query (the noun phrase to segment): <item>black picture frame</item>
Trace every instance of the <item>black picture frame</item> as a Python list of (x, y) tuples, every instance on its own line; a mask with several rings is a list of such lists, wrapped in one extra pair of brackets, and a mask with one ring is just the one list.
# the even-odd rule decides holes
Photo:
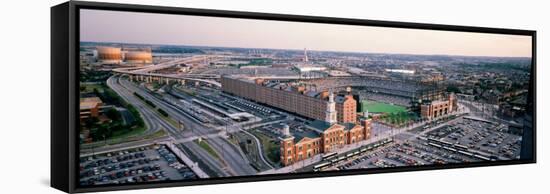
[[(536, 163), (536, 31), (526, 30), (477, 27), (401, 22), (309, 16), (263, 13), (198, 9), (155, 6), (72, 1), (51, 7), (51, 165), (51, 186), (67, 193), (153, 188), (183, 186), (258, 181), (338, 176), (396, 172), (474, 167)], [(419, 166), (338, 171), (289, 174), (276, 174), (204, 179), (136, 184), (97, 186), (83, 187), (78, 185), (78, 162), (79, 158), (77, 125), (79, 121), (77, 117), (78, 110), (79, 82), (78, 60), (79, 38), (79, 9), (88, 9), (156, 13), (186, 15), (225, 17), (234, 18), (288, 21), (316, 23), (321, 23), (384, 27), (452, 31), (488, 33), (532, 36), (532, 56), (531, 81), (529, 90), (528, 107), (532, 114), (532, 157), (517, 160)]]

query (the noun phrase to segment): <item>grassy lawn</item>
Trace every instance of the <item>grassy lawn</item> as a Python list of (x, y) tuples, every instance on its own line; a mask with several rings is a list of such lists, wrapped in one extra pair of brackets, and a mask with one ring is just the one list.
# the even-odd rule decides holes
[(81, 85), (80, 88), (81, 92), (86, 93), (94, 92), (94, 88), (95, 89), (99, 92), (103, 92), (104, 87), (102, 85), (96, 84), (84, 84), (86, 85)]
[(361, 103), (362, 109), (365, 110), (365, 109), (369, 111), (369, 113), (379, 113), (384, 114), (379, 118), (384, 122), (396, 125), (400, 125), (405, 124), (411, 120), (415, 119), (415, 116), (411, 114), (407, 111), (406, 107), (380, 102), (363, 100)]
[(173, 126), (178, 129), (180, 129), (178, 122), (171, 118), (172, 117), (167, 117), (161, 116), (162, 119), (169, 123)]
[(146, 105), (152, 110), (158, 112), (160, 115), (161, 113), (161, 118), (176, 128), (179, 129), (179, 123), (169, 116), (164, 110), (160, 109), (161, 108), (156, 109), (156, 105), (154, 104), (150, 101), (146, 99), (142, 96), (137, 93), (134, 92), (134, 96), (138, 97), (141, 101), (145, 102)]
[(205, 140), (203, 140), (199, 142), (198, 140), (194, 140), (195, 144), (196, 142), (197, 144), (211, 155), (219, 160), (221, 160), (220, 156), (217, 153)]
[(177, 129), (180, 129), (179, 124), (178, 122), (171, 117), (170, 116), (166, 116), (161, 114), (161, 118), (173, 126)]
[(362, 109), (365, 110), (365, 109), (373, 113), (392, 113), (405, 112), (407, 111), (405, 107), (386, 103), (372, 101), (368, 101), (364, 100), (360, 103), (362, 103)]
[(280, 146), (271, 140), (273, 139), (255, 130), (250, 131), (260, 140), (265, 155), (266, 154), (267, 155), (267, 159), (268, 159), (274, 163), (278, 163), (280, 162), (279, 147)]
[[(131, 123), (127, 124), (122, 124), (120, 113), (116, 114), (108, 111), (105, 115), (113, 121), (106, 124), (94, 123), (96, 121), (86, 121), (80, 124), (81, 126), (91, 130), (94, 142), (90, 143), (84, 143), (83, 146), (92, 145), (97, 145), (112, 144), (142, 139), (143, 134), (146, 130), (146, 127), (138, 111), (130, 104), (125, 101), (115, 92), (110, 88), (104, 84), (85, 84), (80, 87), (81, 93), (90, 93), (100, 98), (106, 105), (113, 105), (126, 108), (135, 120)], [(107, 137), (104, 141), (103, 137)]]
[[(252, 167), (259, 171), (262, 171), (271, 169), (270, 167), (262, 162), (259, 161), (261, 161), (261, 157), (263, 157), (267, 158), (267, 154), (259, 155), (260, 151), (262, 151), (262, 153), (266, 153), (263, 147), (261, 149), (263, 150), (258, 150), (258, 146), (256, 141), (253, 138), (254, 134), (250, 135), (248, 133), (242, 132), (236, 132), (238, 133), (233, 133), (230, 137), (229, 141), (238, 147), (240, 147), (243, 152), (251, 162)], [(267, 161), (270, 164), (274, 164), (268, 158)]]
[(159, 130), (154, 133), (150, 134), (144, 137), (147, 138), (154, 138), (166, 136), (167, 134), (165, 130), (161, 129), (162, 130)]
[(129, 130), (125, 130), (113, 131), (113, 136), (109, 139), (116, 139), (125, 138), (133, 136), (142, 134), (146, 129), (146, 127), (134, 127), (134, 128)]
[(145, 127), (137, 127), (137, 128), (130, 130), (123, 130), (113, 131), (113, 136), (110, 137), (105, 140), (101, 139), (98, 139), (90, 143), (85, 143), (81, 144), (81, 149), (100, 146), (108, 145), (112, 145), (127, 142), (134, 141), (142, 139), (144, 138), (138, 138), (140, 139), (134, 138), (140, 136), (138, 135), (142, 135), (145, 130)]
[(130, 132), (126, 133), (122, 133), (115, 137), (109, 138), (106, 141), (100, 140), (90, 143), (85, 143), (80, 145), (81, 150), (82, 149), (87, 149), (89, 148), (107, 145), (111, 145), (140, 140), (148, 139), (152, 139), (162, 137), (167, 135), (165, 131), (161, 129), (153, 133), (145, 135), (143, 135), (145, 128), (141, 127), (143, 128), (133, 130)]

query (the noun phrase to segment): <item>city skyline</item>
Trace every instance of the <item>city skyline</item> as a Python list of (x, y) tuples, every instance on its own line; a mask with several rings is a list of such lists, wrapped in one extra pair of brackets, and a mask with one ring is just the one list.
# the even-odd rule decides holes
[(85, 11), (82, 15), (79, 53), (79, 105), (78, 140), (79, 186), (116, 185), (172, 181), (185, 181), (274, 174), (290, 174), (404, 167), (437, 166), (532, 159), (532, 126), (527, 122), (533, 114), (532, 99), (533, 69), (530, 58), (508, 58), (530, 53), (530, 40), (520, 36), (306, 23), (104, 11)]
[[(87, 24), (80, 27), (81, 41), (90, 42), (112, 42), (132, 44), (149, 44), (228, 47), (301, 50), (305, 47), (309, 50), (372, 53), (380, 53), (426, 55), (488, 56), (497, 57), (531, 57), (532, 53), (531, 37), (527, 36), (426, 30), (327, 24), (260, 20), (210, 17), (111, 11), (81, 10), (81, 24)], [(193, 25), (193, 29), (185, 28)], [(246, 29), (238, 27), (246, 25)]]

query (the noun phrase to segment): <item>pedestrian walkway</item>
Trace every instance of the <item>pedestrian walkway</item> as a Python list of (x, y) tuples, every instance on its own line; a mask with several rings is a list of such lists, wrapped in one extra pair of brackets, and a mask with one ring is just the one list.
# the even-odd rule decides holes
[(196, 140), (200, 137), (201, 138), (206, 138), (206, 139), (210, 138), (221, 137), (225, 137), (226, 135), (226, 133), (222, 131), (222, 132), (215, 133), (211, 133), (206, 135), (195, 136), (179, 139), (174, 141), (174, 143), (184, 143)]

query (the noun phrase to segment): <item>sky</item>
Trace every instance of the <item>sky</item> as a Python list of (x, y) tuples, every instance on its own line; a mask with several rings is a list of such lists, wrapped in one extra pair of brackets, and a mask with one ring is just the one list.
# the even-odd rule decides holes
[(284, 49), (301, 49), (331, 51), (404, 54), (443, 55), (486, 56), (511, 57), (531, 57), (531, 36), (478, 33), (426, 30), (361, 26), (278, 21), (212, 17), (130, 12), (95, 10), (81, 10), (80, 19), (80, 41), (182, 45), (232, 47)]

